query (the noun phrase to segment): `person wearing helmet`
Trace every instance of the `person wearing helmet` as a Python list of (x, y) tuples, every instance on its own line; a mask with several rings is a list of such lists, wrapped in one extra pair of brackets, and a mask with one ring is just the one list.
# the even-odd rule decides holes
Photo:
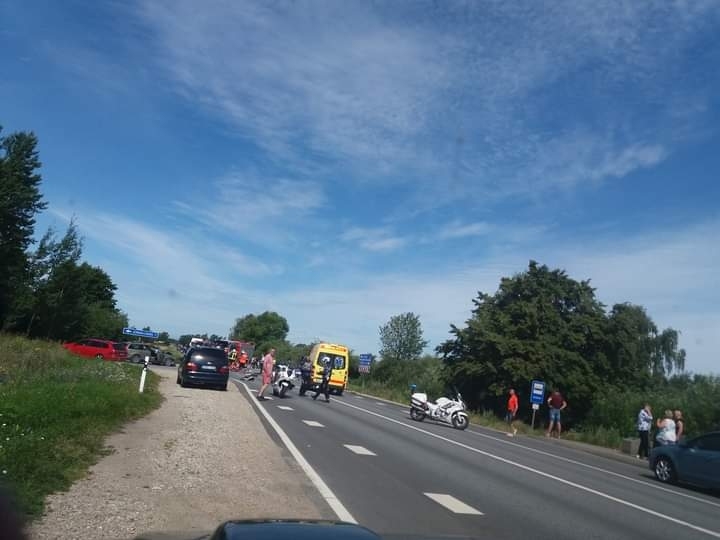
[(331, 361), (329, 357), (325, 356), (322, 360), (323, 371), (322, 375), (322, 379), (321, 383), (317, 389), (315, 395), (313, 396), (313, 400), (316, 400), (318, 396), (322, 393), (325, 395), (325, 401), (328, 402), (330, 401), (329, 396), (330, 389), (329, 384), (331, 376), (332, 370), (332, 365)]

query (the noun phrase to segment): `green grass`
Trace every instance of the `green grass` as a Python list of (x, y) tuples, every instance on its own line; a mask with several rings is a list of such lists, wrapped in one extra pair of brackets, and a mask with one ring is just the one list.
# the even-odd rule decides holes
[[(562, 434), (563, 439), (581, 442), (613, 449), (620, 449), (623, 438), (617, 429), (591, 426), (583, 429), (566, 431)], [(379, 381), (355, 379), (351, 379), (347, 389), (400, 403), (405, 403), (409, 405), (410, 393), (409, 389), (406, 391), (386, 385)], [(502, 431), (509, 431), (507, 423), (492, 411), (469, 411), (470, 420), (471, 424), (485, 427)], [(533, 430), (529, 424), (518, 421), (515, 426), (520, 434), (532, 436), (544, 436), (546, 427), (544, 423), (546, 419), (543, 414), (537, 414), (536, 419), (536, 426)]]
[(56, 344), (0, 334), (0, 480), (14, 491), (21, 511), (33, 518), (42, 513), (44, 499), (48, 494), (66, 489), (76, 480), (84, 476), (88, 468), (107, 452), (103, 440), (128, 421), (143, 416), (160, 405), (162, 397), (158, 389), (159, 377), (151, 372), (147, 378), (144, 394), (138, 392), (140, 372), (133, 365), (73, 357)]

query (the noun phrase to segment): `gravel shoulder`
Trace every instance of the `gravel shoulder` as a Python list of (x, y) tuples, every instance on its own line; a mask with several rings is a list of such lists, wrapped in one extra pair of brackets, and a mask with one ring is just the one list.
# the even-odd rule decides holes
[(110, 437), (106, 443), (112, 452), (91, 468), (86, 478), (73, 485), (69, 491), (52, 495), (48, 498), (46, 514), (28, 529), (31, 539), (87, 539), (132, 538), (140, 533), (180, 531), (186, 536), (213, 530), (222, 520), (273, 517), (335, 519), (334, 515), (311, 482), (285, 449), (270, 436), (248, 400), (234, 384), (230, 383), (227, 392), (198, 388), (183, 388), (175, 384), (175, 370), (157, 367), (152, 370), (163, 377), (159, 387), (166, 400), (160, 408), (144, 418), (129, 424), (120, 432)]

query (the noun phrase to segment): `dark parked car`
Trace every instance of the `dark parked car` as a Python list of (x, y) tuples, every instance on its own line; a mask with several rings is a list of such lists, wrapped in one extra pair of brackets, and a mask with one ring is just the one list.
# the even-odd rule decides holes
[(720, 489), (720, 431), (699, 436), (693, 439), (675, 444), (655, 447), (651, 452), (649, 461), (650, 467), (658, 480), (669, 483), (682, 482), (708, 488)]
[(211, 347), (195, 347), (189, 349), (178, 365), (177, 383), (184, 387), (195, 384), (215, 387), (219, 389), (226, 390), (229, 376), (229, 369), (227, 356), (223, 350)]

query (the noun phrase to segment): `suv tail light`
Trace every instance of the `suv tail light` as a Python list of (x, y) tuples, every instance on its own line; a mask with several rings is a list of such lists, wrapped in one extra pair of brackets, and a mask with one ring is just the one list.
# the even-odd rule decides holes
[(218, 370), (219, 373), (222, 374), (229, 374), (229, 367), (227, 366), (221, 366)]
[(186, 368), (190, 371), (196, 371), (198, 366), (193, 362), (187, 362), (186, 364)]

